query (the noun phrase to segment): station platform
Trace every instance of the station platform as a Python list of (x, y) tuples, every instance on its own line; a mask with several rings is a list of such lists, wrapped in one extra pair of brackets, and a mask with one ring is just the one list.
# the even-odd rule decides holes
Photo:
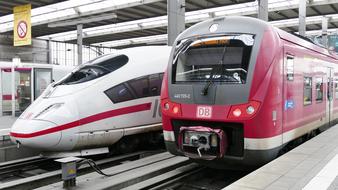
[(338, 125), (336, 125), (327, 130), (278, 158), (229, 185), (223, 190), (255, 190), (259, 189), (272, 190), (296, 190), (300, 189), (307, 190), (319, 190), (326, 189), (331, 190), (338, 189)]
[(0, 116), (0, 135), (1, 139), (0, 140), (4, 137), (9, 135), (10, 129), (13, 124), (16, 120), (18, 118), (11, 116)]
[(7, 116), (0, 116), (0, 162), (5, 162), (18, 159), (34, 156), (39, 155), (40, 152), (36, 150), (33, 150), (29, 148), (23, 147), (22, 146), (19, 148), (10, 141), (9, 132), (10, 134), (10, 129), (14, 122), (16, 121), (17, 117)]

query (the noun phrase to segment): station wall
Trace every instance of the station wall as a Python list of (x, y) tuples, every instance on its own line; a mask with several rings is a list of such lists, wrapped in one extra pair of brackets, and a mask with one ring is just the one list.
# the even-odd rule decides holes
[(48, 42), (44, 40), (42, 40), (32, 39), (32, 45), (30, 46), (14, 47), (13, 44), (13, 37), (9, 35), (0, 35), (0, 61), (12, 61), (13, 57), (17, 55), (20, 57), (22, 62), (40, 63), (44, 63), (44, 64), (48, 63)]

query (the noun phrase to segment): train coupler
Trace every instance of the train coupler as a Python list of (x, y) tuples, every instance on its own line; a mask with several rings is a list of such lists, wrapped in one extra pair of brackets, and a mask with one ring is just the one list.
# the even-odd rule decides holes
[(213, 129), (208, 127), (200, 126), (182, 126), (180, 129), (178, 141), (179, 147), (183, 154), (191, 158), (197, 159), (201, 159), (210, 160), (217, 158), (222, 158), (226, 151), (228, 143), (226, 134), (223, 130), (219, 129)]

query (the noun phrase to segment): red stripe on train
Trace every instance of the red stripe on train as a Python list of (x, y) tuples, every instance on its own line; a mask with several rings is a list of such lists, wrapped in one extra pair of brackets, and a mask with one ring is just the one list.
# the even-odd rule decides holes
[(72, 122), (58, 126), (44, 130), (26, 134), (22, 133), (18, 133), (10, 132), (10, 136), (16, 137), (19, 138), (30, 138), (48, 134), (68, 129), (76, 127), (90, 123), (108, 118), (137, 112), (149, 110), (151, 109), (151, 103), (146, 103), (144, 104), (143, 104), (132, 106), (117, 109), (105, 112), (104, 112), (94, 115)]

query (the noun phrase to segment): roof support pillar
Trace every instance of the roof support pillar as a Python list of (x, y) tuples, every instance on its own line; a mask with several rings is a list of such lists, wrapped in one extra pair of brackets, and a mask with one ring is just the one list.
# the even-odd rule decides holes
[(258, 18), (265, 21), (268, 21), (268, 0), (258, 0)]
[(48, 59), (48, 64), (53, 64), (52, 57), (53, 54), (52, 49), (52, 42), (50, 39), (47, 41), (48, 43), (47, 47), (48, 45), (48, 51), (47, 53), (48, 57), (47, 55)]
[(328, 48), (326, 47), (328, 47), (328, 39), (327, 35), (328, 25), (328, 17), (324, 16), (323, 15), (322, 22), (322, 40), (324, 47)]
[(168, 36), (168, 40), (167, 44), (172, 46), (176, 38), (181, 32), (185, 30), (185, 0), (167, 0), (167, 6), (168, 22), (168, 26), (167, 30)]
[(78, 65), (82, 64), (82, 52), (83, 36), (83, 24), (78, 24), (77, 27), (77, 45)]
[(306, 5), (307, 1), (305, 0), (300, 0), (299, 3), (299, 35), (304, 36), (305, 36), (306, 28)]

